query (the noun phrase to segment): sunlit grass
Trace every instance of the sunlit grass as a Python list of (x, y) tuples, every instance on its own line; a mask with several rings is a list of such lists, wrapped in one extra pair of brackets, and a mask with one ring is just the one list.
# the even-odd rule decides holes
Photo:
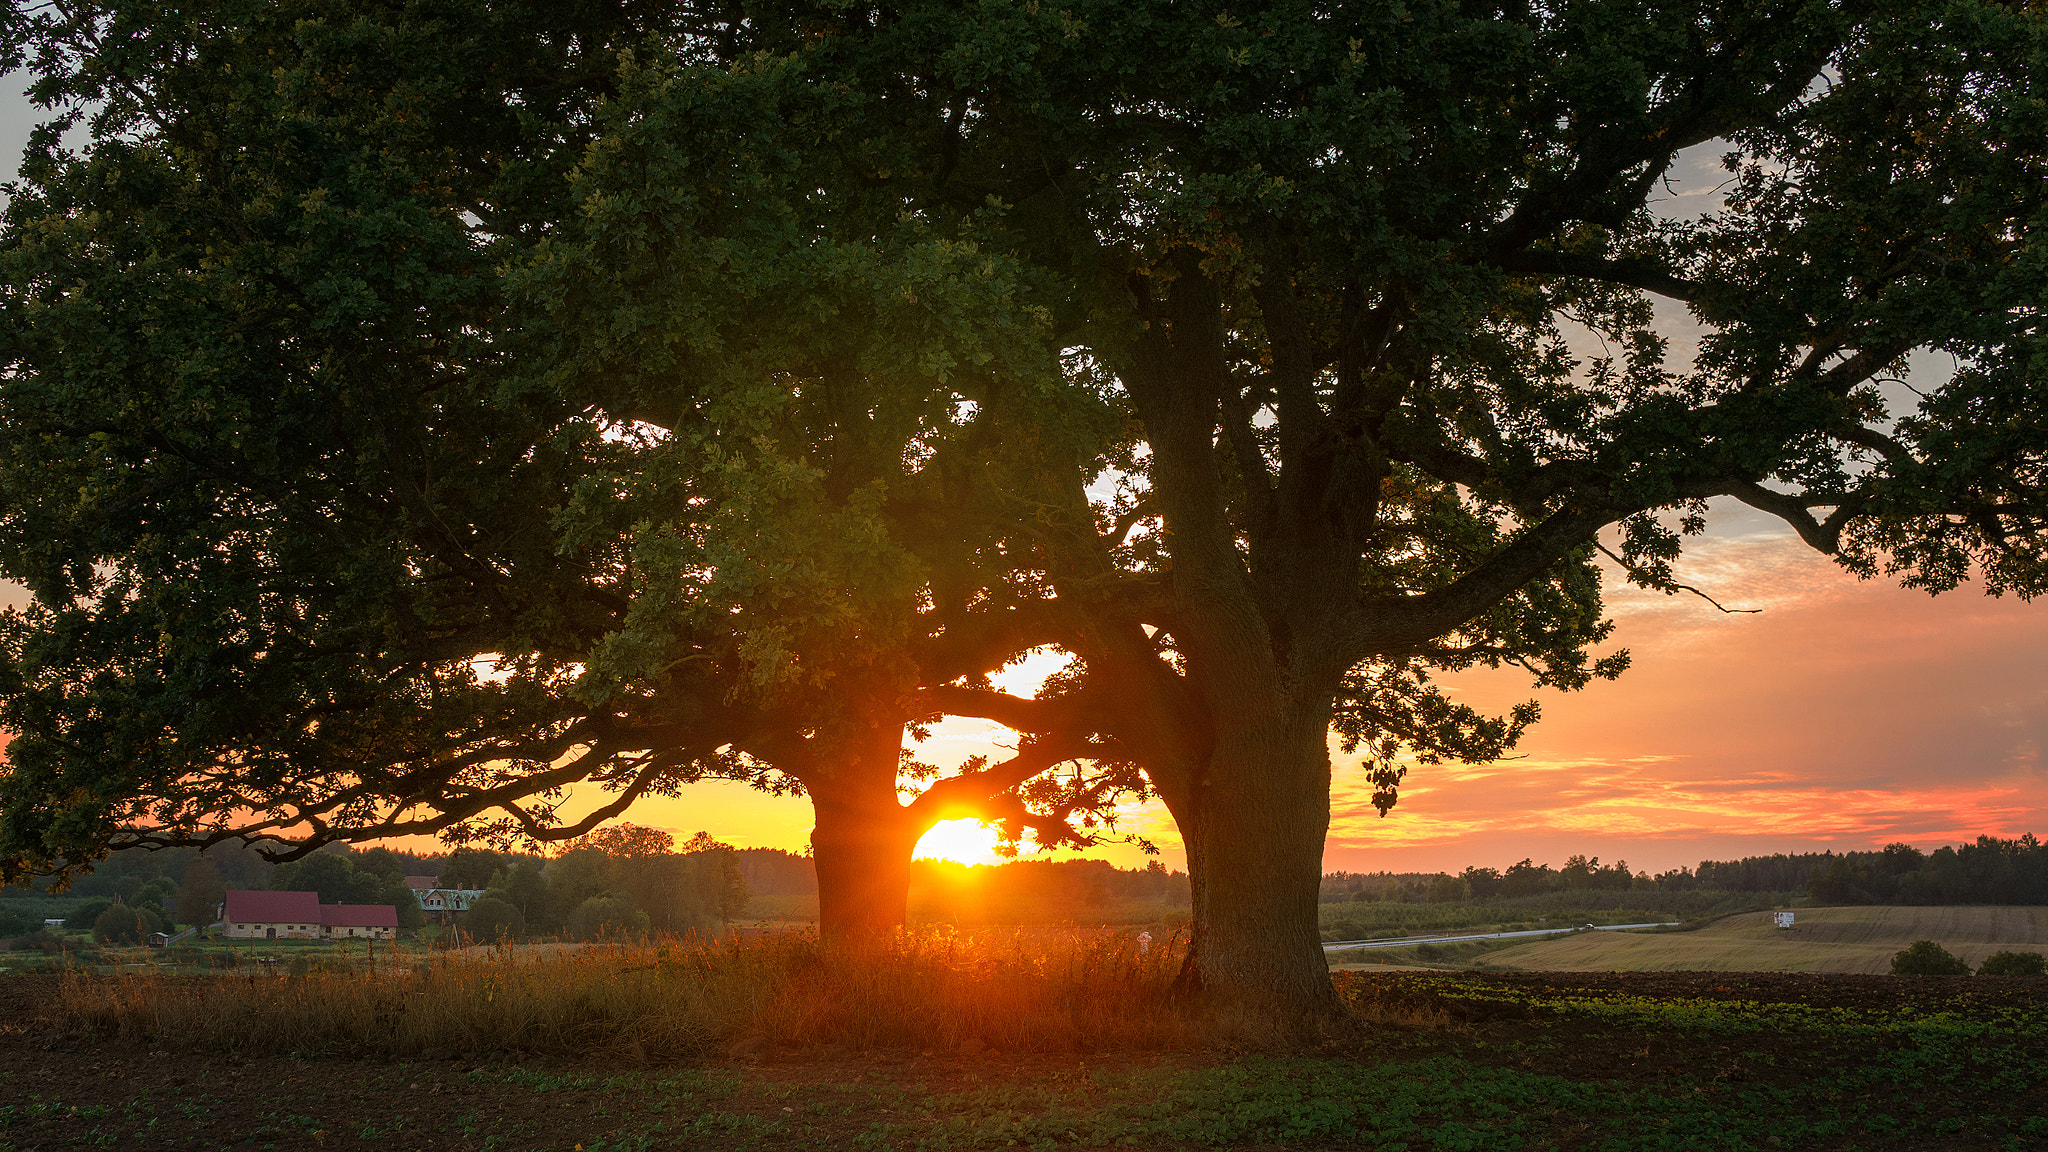
[(759, 1036), (762, 1045), (803, 1048), (952, 1050), (968, 1044), (1005, 1051), (1050, 1052), (1197, 1047), (1197, 1030), (1172, 1003), (1171, 986), (1185, 952), (1180, 939), (1158, 940), (1142, 955), (1127, 934), (1051, 929), (970, 935), (935, 930), (862, 944), (825, 943), (804, 932), (725, 942), (681, 939), (585, 946), (548, 945), (465, 950), (393, 967), (308, 960), (276, 974), (100, 976), (71, 972), (61, 982), (61, 1013), (94, 1032), (154, 1043), (271, 1051), (282, 1041), (301, 1051), (406, 1056), (436, 1049), (462, 1053), (606, 1054), (660, 1060), (703, 1053), (740, 1038)]

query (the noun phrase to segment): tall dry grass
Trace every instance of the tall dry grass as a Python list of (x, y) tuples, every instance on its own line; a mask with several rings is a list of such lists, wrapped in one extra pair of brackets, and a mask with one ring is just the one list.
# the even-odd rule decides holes
[(1199, 1045), (1198, 1028), (1171, 1004), (1171, 987), (1186, 949), (1182, 939), (1159, 940), (1143, 955), (1128, 934), (1046, 931), (967, 935), (937, 930), (855, 945), (795, 933), (740, 940), (663, 939), (644, 943), (467, 949), (403, 968), (271, 975), (94, 977), (72, 973), (61, 983), (61, 1011), (75, 1027), (160, 1045), (409, 1057), (432, 1051), (671, 1059), (715, 1051), (738, 1038), (795, 1048), (953, 1050), (975, 1042), (1002, 1051), (1049, 1052), (1187, 1048)]

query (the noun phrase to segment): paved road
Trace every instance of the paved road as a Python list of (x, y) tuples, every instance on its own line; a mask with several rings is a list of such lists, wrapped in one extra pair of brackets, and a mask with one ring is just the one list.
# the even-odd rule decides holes
[[(1500, 939), (1557, 935), (1582, 930), (1586, 925), (1485, 934), (1455, 935), (1357, 941), (1328, 942), (1323, 945), (1324, 951), (1357, 950), (1429, 944), (1451, 943), (1475, 940)], [(1680, 922), (1660, 922), (1635, 924), (1591, 926), (1600, 931), (1611, 931), (1675, 925)]]

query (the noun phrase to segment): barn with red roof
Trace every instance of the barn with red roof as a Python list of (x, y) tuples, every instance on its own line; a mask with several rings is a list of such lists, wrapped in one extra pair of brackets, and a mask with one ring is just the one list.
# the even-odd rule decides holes
[(393, 905), (321, 905), (317, 893), (288, 891), (228, 891), (222, 907), (222, 935), (229, 939), (394, 939), (398, 928), (396, 909)]
[(396, 908), (391, 905), (360, 905), (340, 904), (320, 906), (323, 935), (329, 938), (351, 938), (392, 939), (397, 930)]
[(318, 939), (322, 936), (323, 919), (317, 893), (284, 891), (227, 891), (222, 915), (223, 935), (231, 939)]

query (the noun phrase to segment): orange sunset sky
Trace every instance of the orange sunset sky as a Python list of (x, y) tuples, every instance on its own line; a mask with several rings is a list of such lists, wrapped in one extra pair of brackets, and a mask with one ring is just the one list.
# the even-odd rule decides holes
[[(1717, 507), (1707, 537), (1692, 540), (1680, 576), (1731, 607), (1764, 609), (1756, 615), (1724, 615), (1697, 598), (1646, 593), (1610, 582), (1615, 646), (1631, 649), (1635, 666), (1617, 682), (1598, 682), (1580, 693), (1533, 693), (1521, 673), (1466, 674), (1447, 682), (1467, 702), (1500, 709), (1534, 694), (1545, 713), (1513, 760), (1486, 766), (1421, 766), (1412, 771), (1398, 807), (1382, 820), (1371, 807), (1354, 758), (1338, 758), (1327, 870), (1457, 870), (1469, 864), (1502, 866), (1527, 856), (1555, 864), (1578, 852), (1654, 871), (1747, 854), (1872, 848), (1897, 839), (1927, 848), (1967, 838), (2048, 830), (2041, 752), (2048, 705), (2048, 605), (1989, 599), (1974, 585), (1936, 599), (1879, 581), (1859, 582), (1808, 550), (1775, 520), (1730, 505)], [(629, 819), (686, 835), (701, 829), (737, 845), (802, 849), (811, 823), (807, 801), (769, 797), (730, 783), (691, 785), (680, 798), (643, 801)], [(1717, 143), (1683, 156), (1664, 214), (1683, 217), (1715, 206)], [(921, 759), (949, 767), (975, 752), (999, 754), (1003, 731), (982, 722), (951, 721), (916, 751)], [(16, 77), (0, 78), (0, 179), (10, 178), (31, 118)], [(1157, 842), (1170, 866), (1181, 864), (1178, 838), (1162, 810), (1131, 810), (1126, 827)], [(1685, 316), (1662, 311), (1672, 367), (1683, 369), (1694, 333)], [(1007, 686), (1024, 692), (1057, 662), (1048, 657), (1012, 670)], [(976, 835), (955, 828), (943, 854), (983, 861)], [(1090, 852), (1132, 867), (1144, 857), (1125, 843)], [(1938, 383), (1940, 366), (1923, 358), (1914, 367), (1921, 386)], [(19, 592), (0, 585), (0, 600), (18, 600)]]
[[(1764, 610), (1756, 615), (1724, 615), (1698, 599), (1616, 589), (1611, 598), (1617, 645), (1631, 649), (1635, 664), (1622, 678), (1574, 693), (1532, 692), (1523, 673), (1477, 672), (1447, 681), (1469, 703), (1500, 708), (1531, 696), (1543, 703), (1544, 718), (1525, 739), (1519, 758), (1487, 766), (1417, 766), (1397, 807), (1384, 820), (1375, 813), (1353, 758), (1339, 756), (1326, 870), (1457, 870), (1468, 864), (1500, 866), (1528, 856), (1554, 864), (1578, 852), (1657, 871), (1713, 858), (1776, 852), (1863, 849), (1900, 839), (1926, 848), (1983, 834), (2013, 835), (2046, 827), (2041, 751), (2048, 705), (2048, 605), (1988, 598), (1968, 587), (1938, 598), (1848, 576), (1760, 517), (1724, 512), (1680, 571), (1726, 605)], [(810, 822), (804, 801), (769, 798), (730, 784), (703, 784), (677, 799), (645, 802), (635, 819), (685, 833), (703, 828), (742, 846), (801, 847)], [(982, 722), (952, 721), (919, 749), (920, 758), (947, 765), (1007, 734)], [(1159, 844), (1169, 865), (1181, 859), (1170, 818), (1151, 805), (1131, 812), (1129, 826)], [(1091, 852), (1129, 867), (1143, 858), (1133, 846)]]

